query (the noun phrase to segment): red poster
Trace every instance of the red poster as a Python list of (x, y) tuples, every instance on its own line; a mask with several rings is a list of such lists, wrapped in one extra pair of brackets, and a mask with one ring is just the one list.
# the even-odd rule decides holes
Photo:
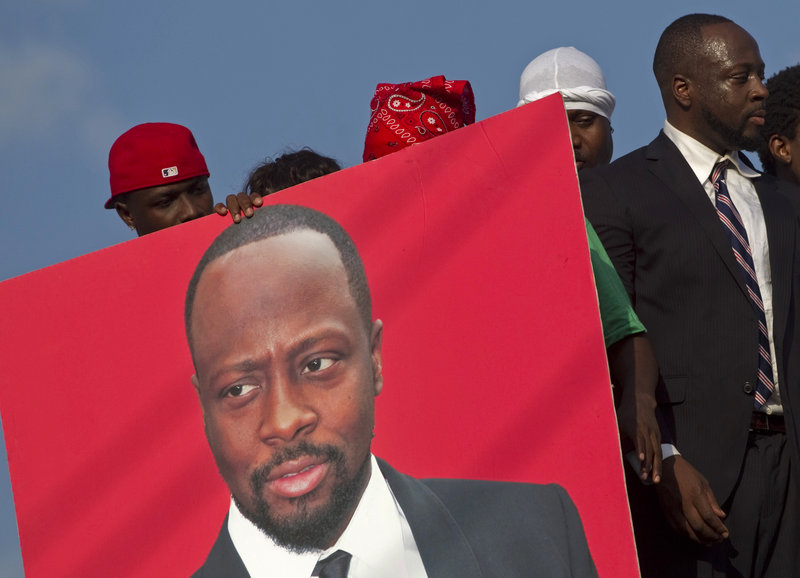
[[(568, 129), (560, 98), (554, 97), (509, 112), (417, 146), (268, 197), (264, 202), (308, 205), (336, 218), (353, 237), (364, 261), (372, 290), (374, 315), (384, 321), (384, 389), (378, 399), (373, 451), (401, 471), (419, 477), (453, 477), (560, 483), (577, 504), (600, 576), (638, 576), (604, 349)], [(219, 475), (204, 436), (199, 403), (189, 379), (193, 371), (183, 329), (183, 301), (188, 280), (203, 251), (230, 220), (212, 216), (0, 283), (1, 354), (0, 403), (26, 573), (29, 578), (61, 576), (187, 576), (204, 561), (230, 503), (227, 489)]]

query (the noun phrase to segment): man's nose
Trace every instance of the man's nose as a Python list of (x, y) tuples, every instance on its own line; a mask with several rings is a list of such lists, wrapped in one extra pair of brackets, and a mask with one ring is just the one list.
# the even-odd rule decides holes
[(178, 222), (183, 223), (206, 215), (199, 202), (198, 204), (189, 194), (185, 193), (180, 195), (176, 202), (178, 205)]
[(301, 385), (291, 383), (285, 379), (279, 379), (270, 384), (268, 395), (264, 396), (264, 417), (262, 422), (261, 437), (265, 442), (270, 443), (286, 442), (311, 432), (317, 423), (317, 415), (315, 411), (307, 402)]
[(768, 88), (764, 85), (763, 80), (759, 79), (758, 80), (751, 94), (752, 100), (763, 100), (767, 98), (769, 94)]

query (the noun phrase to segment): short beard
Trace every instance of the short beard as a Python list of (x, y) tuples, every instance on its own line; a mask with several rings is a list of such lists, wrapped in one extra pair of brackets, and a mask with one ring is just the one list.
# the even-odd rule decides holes
[[(250, 483), (254, 507), (250, 511), (234, 496), (234, 501), (240, 512), (278, 545), (297, 553), (326, 549), (335, 541), (345, 521), (352, 513), (364, 487), (370, 462), (368, 453), (353, 479), (348, 480), (344, 454), (334, 445), (314, 445), (302, 440), (298, 445), (279, 451), (270, 461), (253, 472)], [(290, 500), (298, 509), (293, 516), (280, 517), (271, 515), (269, 504), (262, 498), (262, 489), (272, 469), (285, 462), (302, 456), (324, 457), (329, 461), (335, 481), (330, 501), (314, 510), (309, 510), (308, 501), (315, 496), (316, 491)]]
[(754, 137), (748, 137), (745, 133), (747, 118), (739, 127), (734, 127), (724, 122), (709, 109), (703, 106), (701, 112), (707, 124), (718, 134), (722, 137), (728, 146), (732, 146), (734, 150), (744, 150), (751, 151), (758, 150), (763, 142), (763, 138), (759, 132)]

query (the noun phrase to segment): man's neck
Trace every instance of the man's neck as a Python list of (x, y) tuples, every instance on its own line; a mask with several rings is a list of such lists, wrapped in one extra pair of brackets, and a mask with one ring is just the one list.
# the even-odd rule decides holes
[(727, 148), (724, 144), (719, 142), (698, 130), (695, 124), (688, 118), (682, 115), (676, 115), (667, 113), (667, 121), (675, 128), (681, 132), (691, 137), (700, 143), (722, 156), (728, 153), (735, 153), (734, 149)]

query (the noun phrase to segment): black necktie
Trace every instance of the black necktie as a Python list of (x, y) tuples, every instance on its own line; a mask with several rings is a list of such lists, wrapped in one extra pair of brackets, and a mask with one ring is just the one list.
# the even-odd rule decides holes
[(336, 550), (333, 554), (326, 558), (317, 562), (312, 573), (312, 577), (327, 578), (346, 578), (347, 576), (352, 555), (342, 550)]

